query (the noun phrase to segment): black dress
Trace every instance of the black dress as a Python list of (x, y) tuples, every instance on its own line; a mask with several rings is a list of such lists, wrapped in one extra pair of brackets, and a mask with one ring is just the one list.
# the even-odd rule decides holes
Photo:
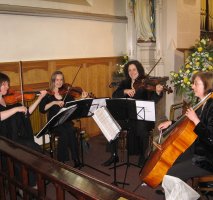
[(184, 181), (190, 179), (188, 178), (196, 177), (213, 174), (213, 118), (213, 99), (209, 99), (206, 103), (202, 112), (200, 108), (197, 112), (198, 116), (200, 116), (200, 122), (196, 125), (194, 129), (194, 133), (197, 134), (198, 137), (192, 145), (178, 158), (174, 164), (170, 169), (167, 174), (173, 176), (178, 177)]
[[(42, 153), (42, 149), (40, 147), (34, 140), (33, 132), (29, 116), (27, 116), (23, 113), (17, 112), (17, 113), (6, 119), (0, 122), (0, 135), (9, 139), (24, 146), (39, 152)], [(29, 185), (34, 186), (36, 185), (36, 177), (34, 173), (30, 170), (29, 173)], [(20, 169), (20, 165), (17, 163), (14, 164), (14, 169), (15, 175), (19, 181), (20, 179), (21, 181)], [(0, 106), (0, 112), (3, 111), (8, 110), (14, 107), (21, 106), (20, 104), (15, 104), (5, 107), (1, 105)], [(2, 154), (1, 158), (3, 163), (3, 169), (4, 167), (6, 171), (7, 169), (7, 163), (5, 158)]]
[[(69, 159), (69, 150), (71, 151), (72, 159), (75, 161), (79, 162), (78, 145), (75, 128), (73, 126), (71, 121), (68, 121), (58, 126), (53, 130), (56, 134), (57, 133), (58, 138), (57, 155), (57, 159), (62, 162), (68, 161)], [(54, 115), (58, 113), (61, 108), (57, 105), (53, 105), (50, 109), (46, 111), (44, 110), (46, 105), (47, 104), (53, 101), (61, 101), (57, 99), (56, 99), (54, 95), (51, 95), (47, 94), (42, 100), (39, 105), (39, 109), (41, 113), (46, 113), (47, 111), (48, 116), (48, 120), (50, 120)], [(66, 98), (66, 102), (74, 100), (71, 96), (67, 96)]]
[[(0, 135), (8, 138), (9, 139), (13, 140), (13, 141), (23, 145), (31, 148), (32, 149), (37, 151), (42, 152), (40, 147), (34, 140), (33, 132), (30, 120), (29, 115), (26, 116), (26, 115), (20, 112), (17, 112), (17, 113), (13, 115), (7, 119), (3, 121), (1, 121), (0, 126)], [(8, 110), (14, 107), (21, 106), (21, 104), (13, 104), (15, 105), (10, 105), (5, 107), (1, 105), (0, 106), (0, 111), (3, 111)]]
[[(146, 153), (148, 146), (149, 148), (149, 143), (150, 131), (154, 128), (155, 124), (154, 122), (138, 120), (129, 120), (129, 123), (127, 124), (129, 131), (127, 140), (128, 142), (128, 148), (129, 154), (138, 154), (139, 152), (140, 158), (140, 162), (144, 162), (147, 156)], [(135, 94), (132, 98), (138, 100), (146, 100), (153, 101), (156, 103), (160, 100), (163, 95), (163, 94), (159, 95), (154, 91), (149, 91), (145, 89), (138, 89)], [(122, 81), (118, 87), (114, 92), (112, 96), (114, 98), (130, 98), (129, 96), (124, 94), (124, 90), (127, 89), (132, 89), (131, 86), (131, 79), (127, 79)], [(124, 123), (126, 122), (122, 122), (120, 123)]]

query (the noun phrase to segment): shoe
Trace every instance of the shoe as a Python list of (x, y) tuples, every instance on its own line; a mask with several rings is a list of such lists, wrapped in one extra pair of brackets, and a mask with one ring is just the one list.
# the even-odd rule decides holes
[(117, 155), (116, 157), (112, 156), (111, 157), (101, 165), (105, 166), (109, 166), (115, 162), (117, 162), (115, 163), (119, 162), (119, 158)]
[(142, 168), (144, 165), (146, 160), (145, 159), (143, 156), (139, 156), (138, 165), (138, 166)]
[(80, 168), (81, 166), (81, 164), (79, 160), (77, 159), (78, 160), (74, 160), (74, 168)]
[(22, 200), (23, 198), (23, 190), (21, 189), (17, 189), (16, 192), (17, 197), (21, 198)]
[(156, 190), (155, 193), (159, 195), (165, 195), (165, 194), (164, 190)]

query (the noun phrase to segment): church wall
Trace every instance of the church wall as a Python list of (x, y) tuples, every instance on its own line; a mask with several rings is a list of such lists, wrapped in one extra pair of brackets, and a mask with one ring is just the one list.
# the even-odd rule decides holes
[[(0, 54), (1, 62), (24, 60), (64, 59), (69, 58), (109, 57), (110, 56), (120, 56), (126, 52), (126, 21), (124, 20), (120, 22), (112, 21), (102, 21), (100, 16), (99, 20), (92, 19), (88, 20), (86, 15), (84, 19), (64, 18), (56, 17), (28, 16), (24, 15), (0, 14), (0, 21), (1, 27), (0, 31), (1, 49)], [(116, 0), (103, 1), (93, 0), (87, 2), (91, 2), (91, 6), (84, 6), (69, 4), (48, 2), (35, 0), (29, 1), (24, 0), (8, 1), (1, 0), (0, 5), (9, 4), (15, 6), (19, 5), (48, 8), (55, 9), (63, 9), (81, 12), (101, 14), (106, 14), (114, 17), (121, 15), (125, 16), (125, 2)]]
[(177, 48), (188, 48), (194, 45), (195, 44), (195, 40), (199, 39), (200, 35), (200, 8), (201, 4), (200, 0), (187, 0), (189, 1), (183, 0), (177, 0)]

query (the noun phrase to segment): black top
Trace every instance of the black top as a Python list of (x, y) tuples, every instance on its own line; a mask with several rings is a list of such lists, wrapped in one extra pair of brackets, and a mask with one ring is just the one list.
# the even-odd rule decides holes
[[(195, 159), (194, 157), (195, 164), (203, 168), (213, 172), (213, 100), (211, 97), (206, 103), (204, 107), (200, 117), (200, 121), (196, 126), (194, 130), (194, 131), (198, 136), (198, 137), (195, 142), (195, 155)], [(196, 156), (196, 155), (200, 155), (198, 156)]]
[[(33, 130), (31, 124), (29, 115), (25, 115), (24, 113), (18, 112), (8, 118), (0, 122), (0, 136), (3, 136), (25, 146), (30, 147), (30, 148), (38, 151), (41, 152), (41, 149), (39, 145), (34, 141)], [(0, 105), (0, 112), (2, 111), (9, 110), (9, 109), (14, 107), (21, 106), (21, 104), (13, 104), (15, 105), (10, 105), (6, 107)]]
[[(53, 101), (61, 101), (63, 100), (56, 99), (54, 95), (51, 95), (47, 94), (41, 101), (39, 105), (39, 111), (42, 113), (48, 113), (48, 120), (50, 120), (53, 116), (57, 114), (61, 108), (62, 107), (57, 106), (59, 105), (54, 105), (49, 109), (46, 111), (44, 110), (46, 105), (47, 104)], [(69, 95), (68, 95), (65, 100), (65, 103), (71, 101), (72, 101), (75, 99)]]

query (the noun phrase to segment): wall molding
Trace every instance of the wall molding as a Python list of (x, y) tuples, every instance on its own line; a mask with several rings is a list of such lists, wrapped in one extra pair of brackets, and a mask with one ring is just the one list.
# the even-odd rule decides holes
[(51, 17), (63, 18), (78, 19), (86, 20), (99, 21), (107, 22), (122, 23), (127, 23), (127, 17), (125, 16), (118, 16), (102, 14), (86, 13), (81, 12), (64, 10), (60, 9), (42, 8), (25, 6), (11, 5), (4, 4), (0, 4), (0, 14), (22, 15), (29, 16)]

